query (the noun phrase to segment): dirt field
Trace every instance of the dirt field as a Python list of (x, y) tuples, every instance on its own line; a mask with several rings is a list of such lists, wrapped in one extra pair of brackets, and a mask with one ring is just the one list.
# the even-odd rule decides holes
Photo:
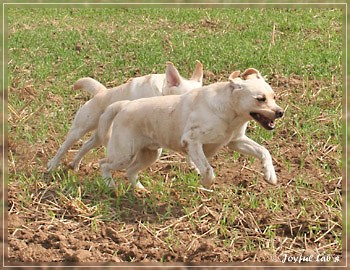
[[(234, 161), (232, 151), (225, 148), (211, 162), (215, 169), (217, 176), (212, 194), (195, 188), (192, 196), (198, 196), (201, 203), (189, 213), (184, 211), (181, 190), (175, 183), (167, 200), (177, 202), (171, 209), (171, 217), (162, 221), (159, 216), (167, 214), (167, 206), (161, 200), (151, 209), (147, 203), (147, 199), (150, 195), (156, 198), (162, 194), (135, 194), (130, 191), (118, 198), (114, 193), (100, 195), (102, 200), (110, 196), (119, 203), (121, 211), (118, 219), (106, 221), (96, 216), (93, 208), (86, 206), (87, 197), (81, 201), (66, 197), (60, 192), (59, 181), (44, 173), (45, 168), (36, 163), (39, 158), (43, 165), (58, 147), (54, 142), (48, 142), (29, 145), (25, 142), (16, 142), (9, 140), (9, 150), (13, 156), (20, 151), (26, 153), (15, 166), (9, 165), (10, 174), (29, 174), (34, 168), (41, 173), (42, 179), (31, 185), (24, 191), (20, 184), (11, 181), (8, 188), (8, 262), (61, 262), (70, 264), (74, 262), (185, 262), (189, 263), (230, 262), (283, 262), (283, 254), (288, 254), (316, 258), (318, 254), (331, 254), (331, 260), (342, 259), (342, 251), (340, 246), (334, 244), (335, 238), (342, 234), (341, 217), (337, 211), (328, 207), (329, 201), (336, 201), (336, 195), (342, 192), (341, 170), (335, 160), (340, 158), (335, 150), (339, 146), (329, 146), (321, 152), (316, 150), (310, 153), (304, 142), (298, 139), (292, 130), (279, 130), (277, 123), (277, 129), (272, 140), (263, 142), (268, 149), (278, 143), (280, 156), (273, 156), (275, 167), (279, 181), (278, 187), (273, 187), (263, 181), (260, 174), (261, 168), (257, 161), (250, 165), (246, 157), (240, 156)], [(169, 180), (177, 177), (176, 172), (171, 168), (176, 167), (187, 173), (191, 171), (183, 158), (172, 153), (168, 153), (169, 157), (163, 156), (162, 160), (147, 171), (150, 176), (161, 177)], [(275, 192), (281, 199), (281, 211), (272, 217), (260, 203), (254, 209), (244, 203), (250, 200), (246, 194), (252, 194), (261, 202)], [(271, 82), (283, 100), (286, 86), (302, 91), (303, 83), (296, 78), (276, 78)], [(79, 179), (98, 173), (98, 159), (89, 156), (77, 174)], [(323, 172), (313, 166), (320, 159), (327, 164), (334, 175), (334, 180), (324, 182), (322, 191), (316, 191)], [(230, 223), (230, 232), (221, 230), (220, 223), (226, 210), (222, 208), (230, 201), (233, 210), (237, 211), (237, 216)], [(305, 207), (305, 211), (325, 209), (326, 210), (315, 214), (310, 213), (310, 218), (300, 217), (301, 205), (307, 201), (313, 202)], [(309, 179), (303, 187), (296, 187), (294, 176), (300, 174), (300, 169)], [(269, 237), (266, 232), (273, 225), (275, 234)], [(169, 244), (169, 233), (173, 234), (172, 241), (177, 241), (177, 245)], [(235, 186), (235, 193), (221, 192)], [(292, 121), (288, 110), (284, 121)], [(67, 171), (59, 171), (63, 180), (67, 175)], [(30, 99), (30, 92), (24, 91), (24, 98)], [(254, 133), (256, 128), (250, 128), (247, 135)], [(297, 194), (295, 201), (291, 200), (291, 194)], [(313, 234), (316, 226), (321, 226), (317, 233)], [(251, 179), (259, 179), (256, 184), (252, 184)], [(249, 237), (252, 248), (246, 246)], [(70, 160), (74, 153), (70, 153), (66, 160)], [(282, 160), (289, 160), (288, 168)], [(237, 237), (230, 235), (234, 229)], [(26, 199), (26, 194), (30, 194), (31, 200)], [(268, 249), (269, 243), (274, 243)]]

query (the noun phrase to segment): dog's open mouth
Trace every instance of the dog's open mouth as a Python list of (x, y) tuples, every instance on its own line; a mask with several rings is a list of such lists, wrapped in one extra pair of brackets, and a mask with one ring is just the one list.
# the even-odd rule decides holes
[(250, 113), (250, 114), (253, 118), (255, 120), (262, 126), (266, 129), (269, 130), (273, 130), (275, 128), (275, 124), (274, 119), (271, 119), (266, 117), (261, 114), (253, 112)]

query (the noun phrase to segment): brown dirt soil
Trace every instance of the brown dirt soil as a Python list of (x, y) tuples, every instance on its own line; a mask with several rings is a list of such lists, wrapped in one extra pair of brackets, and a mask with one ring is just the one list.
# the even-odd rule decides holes
[[(298, 218), (301, 203), (310, 200), (317, 200), (317, 204), (327, 208), (327, 202), (334, 199), (335, 190), (342, 190), (341, 171), (334, 161), (338, 154), (328, 148), (322, 153), (309, 153), (304, 142), (300, 141), (293, 130), (281, 130), (277, 129), (273, 139), (262, 143), (269, 149), (275, 144), (279, 144), (279, 155), (273, 157), (279, 181), (279, 188), (284, 187), (282, 214), (272, 217), (260, 206), (251, 210), (248, 205), (240, 205), (240, 201), (246, 202), (247, 193), (255, 193), (260, 200), (277, 190), (262, 180), (260, 162), (249, 163), (248, 158), (240, 156), (235, 160), (232, 156), (232, 151), (227, 148), (221, 150), (212, 162), (217, 175), (216, 182), (213, 188), (215, 194), (234, 187), (238, 190), (230, 197), (216, 197), (204, 191), (194, 189), (193, 196), (201, 196), (201, 203), (190, 213), (185, 212), (180, 201), (171, 208), (172, 216), (161, 222), (157, 215), (166, 214), (166, 205), (158, 204), (152, 211), (145, 202), (148, 196), (161, 196), (161, 194), (130, 194), (121, 198), (121, 209), (128, 209), (128, 214), (121, 213), (119, 220), (105, 221), (94, 214), (94, 210), (71, 198), (62, 198), (58, 184), (43, 173), (45, 169), (37, 163), (38, 159), (45, 165), (48, 156), (52, 156), (58, 145), (48, 142), (44, 144), (30, 145), (25, 142), (9, 141), (9, 149), (12, 155), (21, 154), (21, 158), (15, 167), (9, 164), (9, 173), (15, 175), (21, 173), (30, 175), (33, 167), (43, 175), (43, 179), (38, 179), (37, 183), (26, 190), (18, 183), (11, 181), (8, 187), (8, 227), (8, 262), (62, 262), (66, 263), (93, 262), (158, 262), (162, 260), (168, 262), (280, 262), (283, 252), (301, 255), (316, 252), (322, 253), (332, 248), (334, 236), (327, 226), (329, 219), (334, 225), (333, 230), (339, 235), (342, 229), (340, 217), (331, 211), (325, 211), (309, 219)], [(173, 154), (168, 161), (166, 157), (146, 171), (151, 175), (160, 175), (165, 179), (171, 179), (177, 175), (169, 169), (171, 163), (185, 171), (191, 171), (182, 158)], [(224, 201), (231, 200), (234, 210), (238, 213), (230, 226), (237, 231), (237, 237), (230, 243), (226, 243), (225, 231), (221, 231), (218, 225), (222, 220), (224, 209), (220, 198)], [(323, 172), (313, 165), (317, 159), (327, 164), (334, 173), (336, 180), (325, 183), (322, 192), (315, 191)], [(302, 92), (302, 82), (297, 78), (272, 78), (283, 99), (286, 84), (292, 85)], [(77, 176), (82, 177), (98, 172), (96, 160), (89, 160), (88, 156)], [(257, 247), (266, 240), (265, 244), (270, 240), (264, 233), (272, 225), (276, 225), (273, 249), (264, 249)], [(301, 168), (308, 179), (307, 186), (298, 190), (292, 181), (294, 175), (300, 174)], [(168, 200), (176, 201), (181, 199), (179, 188), (175, 183)], [(309, 228), (317, 223), (325, 226), (318, 235), (313, 235)], [(177, 245), (172, 245), (167, 242), (169, 228), (173, 228)], [(244, 246), (248, 237), (257, 249), (251, 251)], [(249, 128), (248, 134), (255, 132), (256, 126)], [(290, 160), (289, 168), (285, 166), (284, 160)], [(259, 179), (257, 184), (252, 184), (250, 179)], [(297, 193), (298, 195), (293, 202), (290, 196)], [(341, 256), (341, 250), (337, 249), (335, 254)], [(66, 162), (72, 157), (72, 153), (67, 156)], [(196, 224), (191, 218), (202, 221)], [(47, 215), (52, 211), (52, 219)], [(25, 199), (28, 193), (31, 200)]]

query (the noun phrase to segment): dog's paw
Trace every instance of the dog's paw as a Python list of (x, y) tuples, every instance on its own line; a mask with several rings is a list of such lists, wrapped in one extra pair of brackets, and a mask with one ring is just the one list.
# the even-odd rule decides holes
[(147, 191), (147, 190), (139, 181), (134, 185), (134, 189), (136, 190), (143, 191)]
[(200, 181), (201, 185), (205, 188), (209, 190), (214, 181), (215, 177), (214, 173), (212, 169), (213, 168), (209, 168), (206, 173), (207, 174), (203, 175)]
[(264, 179), (269, 183), (275, 185), (277, 184), (277, 177), (273, 166), (272, 165), (264, 167)]
[(78, 171), (80, 167), (80, 163), (81, 162), (77, 163), (73, 161), (71, 162), (70, 162), (68, 166), (69, 168), (70, 169), (76, 171)]
[(116, 184), (113, 178), (111, 177), (104, 177), (104, 181), (107, 187), (111, 188), (115, 188), (116, 186)]
[(139, 195), (151, 194), (151, 192), (144, 187), (139, 181), (134, 187), (134, 192)]
[(48, 162), (46, 171), (49, 172), (50, 172), (57, 167), (57, 163), (56, 161), (52, 159), (53, 160), (51, 160)]

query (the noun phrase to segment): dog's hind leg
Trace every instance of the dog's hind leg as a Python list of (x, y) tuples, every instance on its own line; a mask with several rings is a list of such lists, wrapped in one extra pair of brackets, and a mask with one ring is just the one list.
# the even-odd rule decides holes
[(107, 185), (111, 187), (115, 187), (115, 181), (113, 180), (111, 171), (114, 170), (121, 170), (127, 168), (132, 161), (133, 160), (133, 156), (127, 156), (125, 157), (120, 157), (106, 158), (101, 160), (100, 163), (101, 167), (102, 175)]
[(88, 132), (96, 128), (98, 121), (99, 117), (102, 113), (99, 108), (96, 108), (96, 105), (90, 100), (81, 107), (78, 111), (74, 119), (71, 127), (64, 142), (57, 152), (55, 156), (48, 162), (47, 169), (48, 172), (56, 168), (60, 161), (62, 157), (74, 144), (77, 141), (84, 135)]
[(93, 135), (90, 139), (86, 141), (75, 156), (73, 160), (69, 165), (70, 168), (78, 170), (82, 159), (85, 154), (92, 149), (102, 144), (98, 137), (99, 136)]
[(127, 176), (133, 187), (137, 189), (145, 189), (143, 185), (139, 182), (137, 178), (138, 176), (138, 172), (148, 167), (152, 164), (158, 159), (161, 154), (162, 150), (161, 148), (157, 150), (153, 150), (145, 148), (145, 149), (140, 150), (137, 154), (133, 162), (127, 170)]
[(47, 169), (48, 172), (52, 170), (57, 167), (63, 155), (73, 146), (75, 142), (81, 138), (87, 131), (84, 129), (75, 129), (71, 128), (67, 135), (67, 138), (59, 149), (54, 157), (48, 162)]

